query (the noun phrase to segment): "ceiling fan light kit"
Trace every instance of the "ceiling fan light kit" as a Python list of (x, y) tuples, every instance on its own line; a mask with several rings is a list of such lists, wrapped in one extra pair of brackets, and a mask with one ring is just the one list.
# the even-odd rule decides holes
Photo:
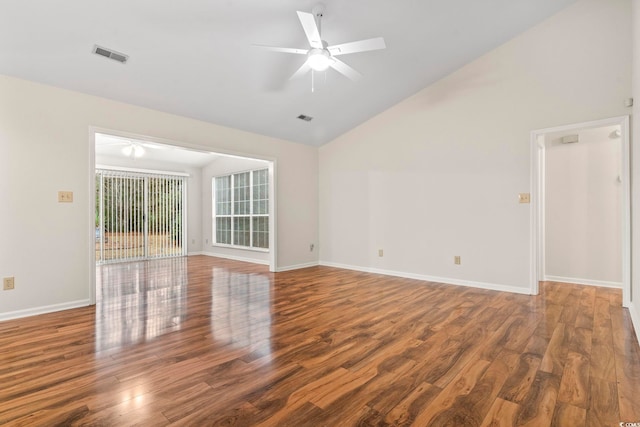
[(332, 60), (330, 53), (324, 49), (314, 49), (309, 50), (307, 62), (312, 70), (317, 71), (325, 71), (330, 67)]
[(143, 147), (139, 145), (132, 143), (122, 148), (122, 153), (127, 157), (134, 159), (142, 157), (145, 153), (145, 151)]
[(321, 72), (331, 68), (353, 81), (357, 81), (362, 76), (358, 71), (335, 57), (341, 55), (382, 49), (386, 48), (384, 39), (380, 37), (330, 46), (321, 37), (321, 21), (324, 11), (324, 6), (320, 4), (313, 8), (313, 13), (298, 11), (297, 14), (310, 46), (308, 49), (278, 47), (258, 45), (257, 46), (271, 51), (296, 54), (307, 55), (307, 59), (289, 79), (294, 79), (311, 71)]

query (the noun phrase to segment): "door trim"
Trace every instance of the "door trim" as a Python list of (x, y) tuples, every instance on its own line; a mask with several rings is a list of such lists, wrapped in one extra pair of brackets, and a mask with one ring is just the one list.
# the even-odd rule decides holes
[[(95, 171), (96, 167), (95, 156), (95, 134), (99, 133), (162, 144), (171, 145), (181, 148), (260, 160), (269, 161), (269, 228), (270, 232), (269, 241), (269, 272), (277, 272), (278, 249), (277, 228), (277, 159), (272, 157), (235, 151), (209, 146), (176, 141), (172, 140), (94, 126), (88, 126), (89, 154), (87, 176), (90, 196), (95, 194)], [(95, 248), (95, 229), (93, 219), (87, 232), (88, 238), (87, 249), (90, 253), (90, 261), (88, 282), (90, 287), (89, 293), (90, 297), (90, 304), (96, 304), (96, 271)], [(93, 198), (91, 196), (88, 205), (88, 218), (93, 218), (95, 208)]]
[(539, 292), (539, 281), (543, 279), (545, 247), (544, 221), (545, 153), (544, 136), (549, 133), (563, 131), (573, 131), (581, 129), (618, 125), (621, 129), (622, 153), (622, 221), (622, 274), (623, 306), (628, 307), (631, 301), (631, 202), (629, 116), (620, 116), (605, 119), (542, 129), (532, 131), (530, 139), (531, 160), (530, 177), (531, 186), (530, 229), (530, 293), (536, 296)]

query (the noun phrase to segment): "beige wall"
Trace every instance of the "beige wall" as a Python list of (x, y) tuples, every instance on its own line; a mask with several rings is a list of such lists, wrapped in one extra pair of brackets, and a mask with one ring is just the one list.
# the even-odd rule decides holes
[[(615, 130), (620, 130), (620, 126), (608, 126), (599, 128), (547, 135), (545, 146), (545, 280), (618, 287), (622, 286), (622, 151), (622, 138), (613, 134)], [(578, 143), (563, 144), (560, 139), (568, 134), (579, 135)]]
[[(16, 276), (16, 290), (0, 292), (0, 319), (86, 304), (90, 299), (92, 226), (93, 217), (89, 194), (93, 171), (90, 166), (90, 126), (168, 140), (183, 146), (271, 159), (276, 162), (278, 211), (278, 233), (277, 268), (316, 262), (315, 254), (308, 250), (310, 242), (317, 242), (318, 206), (317, 187), (318, 165), (316, 148), (261, 136), (215, 125), (0, 75), (0, 236), (3, 243), (0, 247), (0, 276)], [(59, 204), (56, 200), (58, 190), (74, 191), (74, 204)]]
[[(320, 258), (322, 263), (501, 289), (528, 292), (530, 284), (530, 205), (518, 204), (518, 193), (530, 191), (530, 134), (532, 130), (629, 114), (623, 103), (631, 92), (631, 29), (629, 0), (581, 0), (547, 20), (360, 126), (320, 148)], [(461, 255), (462, 265), (453, 265), (453, 255)], [(377, 257), (378, 249), (384, 249), (384, 257)]]

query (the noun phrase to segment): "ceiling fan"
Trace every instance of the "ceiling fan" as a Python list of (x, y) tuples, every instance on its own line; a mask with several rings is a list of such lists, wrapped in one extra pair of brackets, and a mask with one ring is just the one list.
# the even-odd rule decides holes
[(311, 13), (297, 11), (297, 14), (310, 45), (309, 49), (278, 47), (259, 45), (255, 46), (272, 51), (279, 52), (306, 55), (307, 59), (302, 65), (289, 79), (293, 79), (305, 74), (309, 71), (325, 71), (330, 67), (353, 81), (357, 81), (362, 75), (350, 66), (338, 59), (337, 56), (386, 48), (384, 39), (380, 37), (329, 46), (321, 37), (321, 21), (324, 11), (324, 6), (320, 4), (314, 7)]
[(122, 154), (126, 157), (133, 158), (141, 158), (145, 153), (145, 148), (149, 148), (159, 150), (163, 150), (169, 148), (166, 146), (142, 141), (132, 140), (104, 134), (96, 134), (96, 147), (100, 146), (121, 145), (123, 146), (121, 150)]

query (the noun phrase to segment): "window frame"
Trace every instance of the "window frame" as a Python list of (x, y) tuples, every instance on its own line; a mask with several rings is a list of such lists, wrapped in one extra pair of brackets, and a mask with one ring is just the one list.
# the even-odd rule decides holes
[[(271, 196), (270, 191), (270, 173), (269, 168), (254, 169), (234, 172), (226, 174), (212, 176), (212, 246), (246, 250), (266, 253), (270, 252), (270, 205), (270, 200)], [(249, 208), (249, 213), (236, 214), (236, 194), (241, 187), (236, 187), (236, 176), (248, 174), (249, 180), (248, 184), (249, 192), (249, 197), (237, 202), (243, 202), (247, 204)], [(254, 218), (267, 218), (266, 224), (267, 228), (266, 235), (266, 241), (267, 247), (254, 246)], [(227, 192), (227, 196), (223, 202), (229, 204), (229, 213), (217, 215), (218, 193), (218, 188), (216, 181), (220, 178), (228, 178), (228, 186), (222, 190)], [(249, 238), (249, 245), (246, 246), (235, 243), (236, 233), (235, 227), (236, 219), (247, 218), (249, 228), (247, 231)], [(222, 243), (218, 242), (218, 228), (217, 224), (219, 218), (229, 218), (229, 227), (228, 232), (231, 243)], [(265, 186), (266, 198), (262, 198), (256, 199), (254, 192), (255, 186), (254, 179), (256, 172), (262, 172), (267, 181), (257, 184)], [(255, 202), (265, 202), (266, 213), (255, 213)]]

